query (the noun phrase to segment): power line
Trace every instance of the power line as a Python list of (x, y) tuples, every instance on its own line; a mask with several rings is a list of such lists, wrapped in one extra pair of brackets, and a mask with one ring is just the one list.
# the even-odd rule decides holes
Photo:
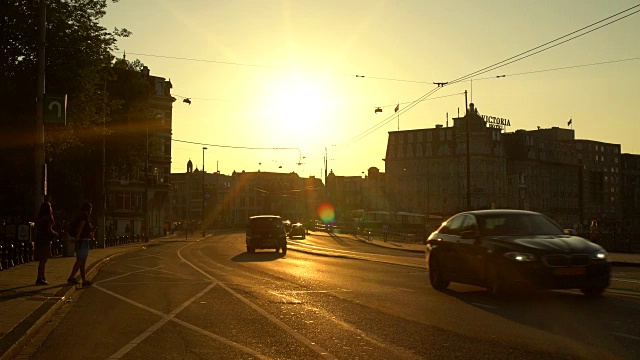
[[(199, 62), (238, 66), (260, 68), (275, 70), (289, 70), (289, 67), (254, 64), (235, 62), (220, 61), (216, 60), (192, 58), (181, 57), (162, 55), (128, 52), (129, 55), (143, 56), (157, 58), (176, 60)], [(353, 74), (316, 70), (312, 71), (314, 72), (338, 76), (343, 76), (388, 81), (427, 84), (432, 84), (432, 81), (423, 81), (406, 79), (383, 77), (369, 76), (357, 74)]]
[(208, 146), (222, 148), (240, 149), (247, 150), (294, 150), (298, 151), (299, 155), (299, 160), (298, 164), (301, 164), (302, 157), (300, 148), (270, 147), (257, 147), (237, 146), (227, 145), (213, 144), (198, 142), (183, 140), (173, 138), (170, 140), (177, 142), (191, 144), (201, 146)]
[(538, 70), (531, 71), (511, 74), (507, 74), (482, 78), (473, 78), (474, 81), (478, 81), (482, 80), (493, 79), (503, 77), (507, 77), (523, 75), (555, 71), (571, 69), (585, 67), (610, 64), (629, 61), (633, 61), (640, 60), (640, 56), (635, 58), (632, 58), (599, 62), (595, 63), (583, 64), (569, 66), (554, 68)]
[[(601, 20), (565, 35), (543, 44), (494, 64), (481, 69), (451, 81), (450, 80), (448, 85), (463, 81), (471, 77), (485, 73), (525, 59), (580, 37), (607, 26), (637, 13), (640, 12), (640, 10), (631, 13), (585, 32), (558, 43), (553, 45), (553, 43), (601, 23), (640, 6), (640, 4), (638, 4)], [(545, 46), (550, 45), (551, 43), (552, 45), (545, 48)], [(534, 50), (542, 49), (538, 51)]]
[[(640, 4), (638, 4), (594, 23), (548, 42), (494, 64), (445, 83), (435, 83), (437, 86), (402, 110), (399, 114), (393, 114), (372, 127), (351, 139), (345, 146), (350, 145), (362, 139), (391, 121), (398, 115), (402, 114), (408, 111), (421, 101), (427, 98), (441, 88), (460, 82), (473, 77), (505, 66), (527, 58), (580, 37), (640, 12), (639, 10), (613, 20), (602, 25), (558, 43), (545, 48), (546, 45), (552, 44), (560, 40), (565, 38), (625, 13), (635, 8), (640, 7)], [(526, 56), (522, 55), (529, 54)], [(534, 50), (541, 49), (537, 51)]]

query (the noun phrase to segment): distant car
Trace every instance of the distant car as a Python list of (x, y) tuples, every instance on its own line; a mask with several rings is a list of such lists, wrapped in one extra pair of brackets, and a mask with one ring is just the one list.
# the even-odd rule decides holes
[(606, 252), (602, 247), (583, 238), (575, 236), (575, 231), (562, 229), (557, 223), (540, 213), (518, 210), (481, 210), (461, 213), (450, 218), (428, 237), (427, 243), (426, 258), (430, 281), (433, 288), (440, 290), (447, 288), (452, 281), (486, 287), (491, 294), (499, 295), (517, 288), (540, 289), (580, 289), (586, 296), (599, 296), (610, 284), (610, 266)]
[(251, 216), (247, 224), (246, 235), (246, 247), (248, 253), (254, 253), (256, 249), (275, 249), (277, 253), (281, 250), (284, 255), (287, 251), (287, 234), (281, 218), (279, 216), (271, 215)]
[(303, 224), (299, 223), (297, 223), (292, 225), (290, 230), (289, 233), (289, 238), (292, 238), (296, 236), (302, 237), (302, 239), (306, 239), (306, 230)]

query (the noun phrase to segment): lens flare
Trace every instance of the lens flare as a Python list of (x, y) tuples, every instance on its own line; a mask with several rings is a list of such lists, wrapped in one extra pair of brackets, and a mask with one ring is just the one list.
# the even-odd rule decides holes
[(335, 220), (335, 214), (334, 207), (329, 203), (323, 203), (319, 205), (318, 210), (318, 214), (323, 223), (333, 223)]

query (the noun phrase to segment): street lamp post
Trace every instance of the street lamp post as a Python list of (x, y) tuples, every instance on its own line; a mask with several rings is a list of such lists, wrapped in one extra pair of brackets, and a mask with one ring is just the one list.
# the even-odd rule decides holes
[(204, 238), (205, 234), (205, 150), (207, 150), (207, 146), (202, 148), (203, 152), (203, 156), (202, 173), (202, 226), (202, 235)]

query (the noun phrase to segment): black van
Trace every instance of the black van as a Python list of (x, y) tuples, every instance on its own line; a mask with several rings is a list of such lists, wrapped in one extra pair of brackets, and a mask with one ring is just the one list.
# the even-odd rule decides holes
[(287, 248), (287, 234), (281, 218), (280, 216), (270, 215), (259, 215), (250, 217), (248, 222), (246, 232), (246, 245), (248, 253), (254, 253), (256, 249), (275, 249), (277, 253), (281, 250), (283, 254), (286, 254)]

